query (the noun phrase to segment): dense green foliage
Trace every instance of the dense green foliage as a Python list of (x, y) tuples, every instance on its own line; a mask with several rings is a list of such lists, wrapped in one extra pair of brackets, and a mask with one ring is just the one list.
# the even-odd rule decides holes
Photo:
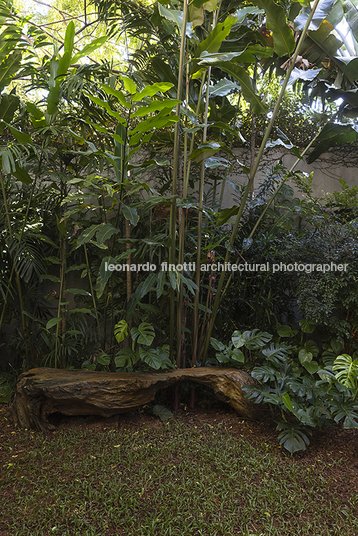
[[(355, 59), (347, 55), (350, 44), (338, 41), (332, 30), (343, 19), (354, 24), (341, 3), (317, 2), (311, 10), (298, 4), (280, 6), (271, 0), (256, 0), (255, 6), (240, 2), (204, 2), (143, 5), (137, 2), (95, 2), (99, 12), (82, 25), (71, 16), (62, 33), (57, 27), (54, 43), (43, 26), (17, 14), (8, 0), (1, 0), (0, 69), (1, 196), (0, 201), (0, 328), (7, 324), (6, 356), (19, 370), (38, 365), (129, 371), (201, 365), (211, 358), (209, 347), (211, 334), (225, 345), (234, 329), (275, 331), (282, 323), (297, 328), (297, 306), (308, 324), (315, 325), (320, 352), (327, 332), (344, 339), (345, 351), (355, 363), (358, 291), (356, 277), (356, 190), (346, 187), (328, 197), (326, 206), (313, 197), (309, 180), (280, 166), (270, 169), (258, 192), (254, 192), (254, 179), (265, 147), (282, 144), (301, 159), (298, 147), (303, 138), (316, 146), (309, 156), (311, 161), (336, 144), (357, 141)], [(345, 273), (278, 273), (243, 274), (213, 273), (213, 261), (230, 262), (237, 258), (261, 263), (341, 263), (350, 265)], [(240, 163), (248, 182), (236, 191), (236, 205), (223, 209), (222, 200), (235, 157), (232, 148), (239, 144), (251, 145), (252, 157), (250, 170)], [(96, 55), (118, 33), (131, 41), (119, 65)], [(321, 103), (314, 112), (305, 108), (303, 91), (312, 102), (320, 94)], [(107, 35), (89, 34), (87, 24), (102, 23)], [(294, 199), (287, 183), (290, 179), (301, 189), (303, 200)], [(176, 265), (174, 270), (149, 269), (164, 263)], [(127, 264), (128, 270), (110, 270), (109, 265)], [(340, 109), (325, 101), (341, 99)], [(295, 127), (301, 134), (291, 139)], [(327, 53), (326, 39), (333, 45)], [(255, 159), (254, 148), (261, 143)], [(294, 88), (285, 94), (287, 84)]]

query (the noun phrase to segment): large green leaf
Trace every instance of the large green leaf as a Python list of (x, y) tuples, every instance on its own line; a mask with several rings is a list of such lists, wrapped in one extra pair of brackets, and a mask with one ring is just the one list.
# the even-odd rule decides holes
[[(174, 22), (178, 27), (181, 31), (183, 24), (183, 11), (176, 10), (172, 9), (168, 9), (166, 8), (158, 2), (158, 4), (157, 4), (160, 15), (170, 21)], [(191, 24), (186, 24), (186, 34), (189, 38), (193, 36), (193, 32), (191, 28)]]
[(114, 88), (105, 84), (100, 84), (101, 86), (107, 94), (115, 96), (122, 105), (127, 108), (130, 108), (131, 104), (127, 102), (124, 95), (122, 91), (114, 89)]
[[(336, 53), (342, 44), (331, 32), (333, 31), (333, 26), (325, 19), (317, 30), (308, 32), (308, 38), (305, 39), (302, 50), (302, 54), (312, 63), (318, 64), (320, 60), (325, 58), (327, 56), (332, 58)], [(318, 48), (318, 50), (312, 50), (312, 45), (311, 40)]]
[(126, 76), (122, 75), (122, 77), (121, 77), (123, 81), (124, 87), (131, 95), (133, 95), (137, 93), (137, 89), (136, 85), (132, 79)]
[(257, 350), (262, 348), (272, 339), (272, 335), (266, 332), (260, 332), (259, 329), (255, 329), (251, 331), (245, 331), (242, 335), (244, 341), (244, 345), (251, 350)]
[[(20, 100), (18, 96), (10, 94), (10, 95), (5, 94), (1, 96), (0, 107), (0, 120), (2, 119), (6, 123), (11, 122), (20, 102)], [(3, 130), (3, 125), (0, 125), (0, 134)]]
[(298, 355), (300, 363), (303, 365), (311, 362), (313, 358), (313, 354), (306, 349), (305, 348), (301, 348)]
[(352, 40), (354, 47), (355, 52), (357, 55), (358, 49), (358, 11), (356, 6), (349, 0), (343, 1), (343, 8), (346, 20), (351, 30), (351, 34), (350, 36)]
[(334, 362), (334, 366), (332, 367), (332, 371), (337, 371), (335, 375), (336, 379), (345, 386), (349, 388), (356, 389), (357, 385), (358, 373), (358, 360), (353, 360), (352, 357), (347, 354), (342, 354), (337, 357)]
[(202, 144), (190, 154), (189, 159), (194, 161), (194, 162), (198, 163), (207, 158), (215, 154), (222, 149), (221, 145), (217, 142), (208, 142), (204, 144)]
[(295, 42), (293, 33), (291, 29), (287, 24), (285, 13), (284, 9), (271, 0), (254, 0), (254, 3), (266, 11), (266, 25), (268, 29), (272, 31), (275, 52), (280, 57), (287, 55), (291, 55), (295, 47)]
[(86, 93), (86, 97), (87, 96), (96, 104), (102, 107), (106, 110), (109, 115), (117, 119), (121, 124), (125, 124), (125, 119), (121, 117), (121, 115), (117, 112), (112, 110), (108, 102), (103, 100), (88, 93)]
[(119, 234), (120, 230), (115, 228), (112, 224), (108, 223), (103, 225), (97, 233), (97, 237), (96, 235), (98, 245), (103, 243), (110, 238), (115, 234)]
[(74, 44), (75, 30), (75, 25), (73, 21), (70, 21), (68, 25), (67, 25), (64, 42), (64, 53), (68, 52), (70, 56), (71, 58)]
[(56, 113), (60, 95), (60, 86), (58, 85), (54, 85), (56, 86), (51, 87), (47, 97), (47, 112), (50, 116)]
[(194, 28), (198, 26), (201, 26), (204, 22), (204, 11), (202, 7), (195, 7), (195, 5), (191, 3), (188, 7), (188, 22), (192, 23), (192, 28)]
[(16, 162), (15, 165), (15, 170), (12, 170), (12, 175), (16, 177), (16, 179), (24, 184), (31, 184), (32, 180), (32, 179), (27, 171)]
[(233, 207), (224, 209), (218, 214), (216, 224), (218, 226), (220, 226), (228, 222), (231, 217), (236, 216), (239, 210), (239, 206), (234, 205)]
[(109, 36), (101, 36), (101, 37), (94, 39), (91, 43), (87, 44), (84, 48), (75, 54), (72, 58), (71, 62), (72, 64), (77, 63), (80, 58), (87, 56), (99, 48), (107, 41), (108, 37)]
[(211, 97), (224, 96), (228, 95), (231, 91), (239, 89), (239, 86), (235, 83), (225, 78), (223, 78), (217, 83), (213, 86), (209, 86), (209, 94)]
[[(309, 30), (318, 30), (322, 22), (326, 19), (328, 15), (331, 11), (335, 0), (321, 0), (316, 9), (312, 19), (309, 26)], [(295, 30), (303, 30), (310, 14), (311, 10), (309, 6), (302, 9), (299, 15), (295, 18), (294, 25)]]
[(252, 82), (250, 78), (245, 69), (237, 65), (233, 64), (229, 62), (219, 62), (215, 65), (220, 68), (224, 71), (230, 74), (239, 81), (242, 91), (245, 100), (251, 104), (253, 112), (258, 114), (262, 113), (266, 113), (266, 108), (262, 102), (259, 97), (255, 92), (253, 88)]
[(275, 344), (277, 343), (272, 343), (266, 348), (262, 349), (262, 352), (265, 356), (267, 360), (272, 361), (277, 363), (279, 362), (278, 360), (285, 362), (287, 355), (287, 348), (285, 345)]
[(150, 118), (144, 121), (142, 121), (129, 133), (131, 136), (137, 132), (143, 133), (153, 129), (159, 129), (167, 126), (171, 124), (179, 121), (178, 117), (174, 115), (168, 116), (170, 115), (164, 115), (158, 114), (158, 115)]
[(218, 23), (214, 29), (212, 30), (207, 38), (199, 44), (195, 52), (195, 56), (198, 57), (205, 51), (210, 53), (214, 53), (218, 52), (220, 48), (222, 43), (230, 33), (232, 27), (236, 22), (236, 17), (230, 14), (223, 23)]
[(276, 430), (281, 430), (280, 434), (278, 435), (278, 439), (281, 446), (282, 446), (292, 454), (298, 451), (305, 450), (310, 442), (307, 434), (311, 434), (311, 431), (301, 425), (293, 423), (289, 423), (281, 421), (277, 426)]
[(248, 6), (246, 7), (240, 8), (235, 14), (237, 18), (237, 22), (238, 24), (242, 23), (247, 16), (248, 15), (262, 15), (266, 12), (262, 9), (259, 9), (253, 6)]
[(96, 225), (92, 225), (84, 230), (78, 238), (77, 241), (77, 247), (78, 247), (90, 241), (93, 237), (96, 232), (100, 230), (103, 225), (104, 224), (94, 224)]
[(46, 325), (46, 330), (48, 330), (52, 327), (56, 325), (62, 321), (62, 318), (58, 317), (56, 317), (49, 320)]
[(119, 368), (125, 368), (132, 367), (139, 360), (139, 356), (138, 353), (134, 352), (131, 347), (124, 347), (124, 348), (120, 350), (117, 354), (114, 359), (116, 367)]
[(317, 138), (317, 144), (315, 148), (311, 153), (307, 159), (307, 163), (312, 163), (323, 153), (331, 147), (357, 141), (358, 139), (358, 126), (351, 124), (328, 123), (326, 124)]
[(22, 58), (21, 52), (15, 51), (10, 54), (1, 64), (0, 75), (0, 92), (9, 84), (14, 76), (20, 68), (21, 64), (21, 56)]
[(165, 109), (167, 110), (172, 110), (175, 105), (181, 103), (181, 100), (171, 99), (166, 99), (162, 101), (155, 101), (151, 102), (148, 106), (143, 106), (139, 108), (135, 113), (131, 115), (132, 118), (137, 117), (143, 117), (147, 115), (156, 111), (160, 111)]
[(139, 328), (133, 327), (131, 330), (131, 334), (133, 341), (137, 341), (139, 345), (142, 344), (147, 346), (151, 345), (153, 341), (155, 336), (155, 332), (153, 326), (147, 322), (143, 322), (137, 327)]
[(122, 211), (125, 218), (130, 221), (130, 222), (133, 226), (137, 225), (137, 224), (139, 220), (139, 216), (136, 209), (133, 207), (128, 206), (123, 203), (122, 204)]
[(129, 327), (127, 323), (124, 319), (123, 319), (118, 322), (117, 323), (114, 328), (114, 334), (116, 339), (118, 343), (122, 342), (128, 335), (128, 331)]
[(270, 47), (264, 47), (258, 44), (258, 45), (249, 46), (242, 51), (228, 52), (219, 52), (211, 53), (203, 51), (199, 58), (198, 65), (214, 64), (220, 61), (231, 61), (236, 58), (236, 61), (240, 63), (254, 63), (257, 58), (265, 58), (270, 57), (274, 54), (274, 50)]
[(151, 85), (147, 85), (143, 90), (139, 92), (134, 94), (133, 99), (132, 97), (133, 102), (142, 100), (143, 98), (148, 96), (150, 97), (155, 95), (156, 93), (161, 92), (163, 93), (169, 90), (173, 87), (173, 84), (169, 82), (158, 82)]
[(19, 143), (26, 144), (31, 144), (32, 140), (31, 141), (31, 136), (24, 132), (18, 130), (10, 125), (7, 125), (9, 128), (14, 137), (16, 138)]
[(147, 349), (140, 347), (139, 350), (139, 355), (141, 360), (146, 363), (152, 368), (156, 370), (158, 370), (161, 368), (162, 362), (157, 350), (153, 349)]
[(161, 420), (163, 422), (167, 422), (171, 418), (173, 417), (173, 413), (168, 409), (160, 405), (155, 405), (152, 411), (154, 415), (158, 416)]

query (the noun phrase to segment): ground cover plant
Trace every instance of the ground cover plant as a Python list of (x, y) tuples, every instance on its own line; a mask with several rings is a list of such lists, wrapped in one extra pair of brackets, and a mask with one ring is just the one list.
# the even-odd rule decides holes
[(293, 458), (278, 446), (272, 424), (244, 421), (224, 405), (213, 401), (207, 392), (201, 397), (207, 408), (190, 411), (184, 403), (176, 416), (166, 423), (143, 411), (108, 419), (90, 418), (58, 418), (56, 430), (48, 435), (15, 428), (6, 416), (6, 406), (0, 406), (1, 436), (0, 463), (1, 469), (0, 492), (0, 535), (46, 536), (50, 534), (96, 536), (124, 535), (237, 536), (324, 536), (354, 536), (358, 531), (357, 504), (358, 483), (357, 462), (358, 437), (355, 430), (314, 431), (311, 450)]

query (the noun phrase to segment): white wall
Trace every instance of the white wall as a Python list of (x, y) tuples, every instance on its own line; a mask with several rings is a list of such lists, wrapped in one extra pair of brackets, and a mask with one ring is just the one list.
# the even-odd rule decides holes
[[(355, 162), (356, 158), (346, 158), (342, 148), (341, 156), (338, 150), (336, 153), (325, 153), (311, 165), (307, 164), (305, 160), (301, 160), (294, 170), (299, 171), (303, 171), (307, 173), (314, 171), (312, 186), (314, 195), (320, 197), (325, 193), (342, 190), (338, 179), (343, 178), (349, 186), (358, 185), (358, 167)], [(295, 162), (298, 159), (287, 150), (283, 149), (270, 149), (266, 150), (258, 171), (255, 178), (255, 189), (257, 189), (263, 178), (263, 173), (264, 169), (277, 163), (282, 159), (282, 164), (289, 169)], [(247, 183), (247, 177), (237, 161), (233, 166), (232, 170), (227, 177), (240, 186)], [(238, 160), (249, 168), (250, 166), (250, 151), (244, 148), (234, 149), (234, 153)], [(227, 184), (225, 188), (225, 193), (223, 203), (223, 207), (230, 207), (236, 203), (234, 189)]]

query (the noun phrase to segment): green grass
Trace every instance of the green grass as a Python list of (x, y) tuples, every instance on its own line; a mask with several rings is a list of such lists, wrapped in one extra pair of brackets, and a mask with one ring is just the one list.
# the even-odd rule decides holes
[(196, 427), (173, 420), (169, 424), (132, 430), (108, 427), (103, 429), (83, 428), (56, 431), (50, 439), (32, 431), (18, 430), (2, 441), (0, 500), (0, 535), (19, 536), (51, 535), (98, 536), (120, 535), (197, 536), (310, 536), (338, 535), (353, 536), (358, 534), (357, 501), (353, 493), (343, 504), (333, 482), (325, 477), (326, 462), (307, 467), (277, 452), (273, 447), (263, 442), (255, 449), (248, 440), (232, 437), (223, 424), (213, 427), (203, 424)]

